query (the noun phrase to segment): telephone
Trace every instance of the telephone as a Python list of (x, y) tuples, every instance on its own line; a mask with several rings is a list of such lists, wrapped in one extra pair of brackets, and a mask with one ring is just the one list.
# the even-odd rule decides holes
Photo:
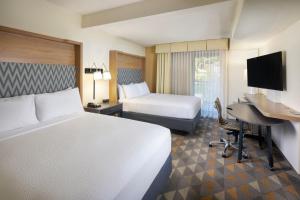
[(102, 105), (93, 103), (89, 103), (88, 102), (87, 107), (92, 108), (97, 108), (102, 107), (100, 106)]

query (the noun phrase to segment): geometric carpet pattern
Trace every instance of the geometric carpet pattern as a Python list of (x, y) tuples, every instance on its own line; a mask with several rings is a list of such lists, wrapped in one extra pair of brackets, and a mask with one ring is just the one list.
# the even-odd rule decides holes
[(222, 200), (226, 199), (230, 200), (265, 199), (300, 199), (300, 178), (287, 161), (281, 154), (276, 147), (273, 148), (274, 166), (275, 170), (271, 171), (266, 168), (267, 163), (266, 148), (260, 149), (257, 141), (249, 138), (245, 138), (245, 142), (246, 150), (250, 157), (240, 163), (236, 163), (237, 152), (233, 150), (231, 156), (227, 158), (222, 157), (223, 146), (218, 146), (208, 147), (209, 141), (220, 139), (220, 130), (215, 120), (211, 119), (201, 119), (195, 135), (185, 135), (174, 132), (172, 135), (172, 172), (163, 193), (156, 199), (163, 200), (197, 200), (201, 199), (206, 200), (213, 199)]

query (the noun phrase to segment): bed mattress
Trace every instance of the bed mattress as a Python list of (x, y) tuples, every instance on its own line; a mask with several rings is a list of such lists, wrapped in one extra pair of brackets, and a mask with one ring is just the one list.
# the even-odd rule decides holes
[(0, 199), (106, 199), (141, 199), (165, 162), (171, 151), (171, 138), (169, 129), (156, 125), (92, 113), (83, 113), (78, 115), (54, 122), (12, 132), (0, 140)]
[(123, 111), (140, 113), (154, 115), (169, 117), (185, 119), (193, 119), (201, 109), (201, 102), (200, 98), (193, 96), (174, 95), (168, 94), (162, 94), (150, 93), (152, 94), (137, 97), (130, 99), (126, 99), (122, 101), (123, 105)]

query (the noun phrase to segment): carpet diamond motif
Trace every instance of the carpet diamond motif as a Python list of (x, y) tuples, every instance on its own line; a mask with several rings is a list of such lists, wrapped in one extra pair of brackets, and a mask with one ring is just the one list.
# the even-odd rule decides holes
[(157, 200), (187, 200), (202, 199), (233, 200), (240, 199), (244, 200), (253, 199), (300, 199), (300, 178), (280, 152), (275, 147), (273, 153), (275, 170), (271, 171), (266, 168), (267, 163), (266, 148), (260, 149), (257, 141), (249, 138), (244, 139), (250, 158), (240, 163), (236, 163), (237, 153), (235, 150), (229, 158), (225, 158), (221, 157), (223, 146), (215, 146), (209, 149), (208, 144), (210, 140), (218, 140), (220, 136), (220, 131), (215, 120), (211, 119), (201, 119), (196, 132), (194, 135), (186, 135), (174, 132), (172, 135), (172, 162), (173, 168), (167, 185), (162, 194), (158, 196)]

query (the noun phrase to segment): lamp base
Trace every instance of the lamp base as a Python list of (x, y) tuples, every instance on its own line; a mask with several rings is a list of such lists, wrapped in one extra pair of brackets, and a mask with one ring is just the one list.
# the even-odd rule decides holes
[(87, 104), (87, 107), (92, 108), (98, 108), (102, 106), (99, 104), (91, 103), (91, 102)]

